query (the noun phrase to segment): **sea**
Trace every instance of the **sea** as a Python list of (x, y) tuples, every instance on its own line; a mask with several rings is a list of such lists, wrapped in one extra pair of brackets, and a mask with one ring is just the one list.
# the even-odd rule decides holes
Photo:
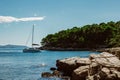
[(56, 60), (61, 59), (72, 57), (87, 57), (92, 53), (100, 54), (98, 52), (86, 51), (51, 51), (41, 50), (41, 52), (37, 53), (24, 53), (23, 54), (22, 49), (18, 49), (14, 48), (15, 49), (10, 48), (6, 49), (4, 48), (0, 48), (0, 80), (61, 80), (63, 79), (55, 78), (42, 78), (41, 75), (42, 72), (51, 72), (50, 69), (52, 67), (56, 67)]

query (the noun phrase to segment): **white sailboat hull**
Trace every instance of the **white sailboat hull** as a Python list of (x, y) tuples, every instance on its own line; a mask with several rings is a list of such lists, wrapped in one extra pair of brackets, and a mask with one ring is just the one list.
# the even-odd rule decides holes
[(35, 53), (40, 52), (40, 50), (35, 48), (27, 48), (23, 49), (23, 52), (26, 53)]

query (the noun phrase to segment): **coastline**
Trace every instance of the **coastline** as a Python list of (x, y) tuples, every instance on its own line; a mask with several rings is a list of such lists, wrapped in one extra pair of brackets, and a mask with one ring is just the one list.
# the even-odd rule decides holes
[(120, 60), (120, 47), (116, 47), (108, 48), (66, 48), (56, 47), (58, 48), (54, 47), (41, 47), (38, 49), (43, 50), (56, 51), (89, 51), (102, 52), (108, 52), (112, 54), (117, 56), (117, 58), (118, 56)]
[[(80, 80), (78, 79), (85, 80), (87, 79), (92, 80), (96, 80), (96, 78), (99, 78), (103, 80), (103, 79), (107, 80), (111, 79), (113, 80), (120, 79), (120, 47), (115, 47), (117, 48), (106, 48), (96, 49), (92, 49), (92, 51), (102, 52), (99, 54), (92, 54), (87, 58), (83, 58), (77, 57), (67, 58), (60, 60), (56, 60), (56, 64), (57, 68), (58, 69), (54, 70), (52, 74), (48, 72), (47, 74), (43, 74), (45, 73), (43, 72), (42, 76), (49, 77), (55, 77), (62, 78), (66, 77), (68, 78), (64, 80)], [(54, 51), (59, 50), (61, 51), (61, 49), (59, 49), (53, 48), (55, 49), (51, 49)], [(99, 58), (96, 59), (96, 57), (97, 57)], [(66, 49), (63, 50), (66, 51)], [(91, 73), (88, 72), (93, 72)], [(55, 75), (53, 74), (56, 73)], [(69, 50), (68, 48), (67, 50)], [(73, 48), (72, 50), (74, 50)], [(83, 48), (82, 50), (84, 50)], [(97, 60), (97, 63), (96, 61)]]
[(67, 48), (55, 47), (41, 47), (38, 49), (43, 50), (56, 51), (93, 51), (97, 49), (89, 48)]

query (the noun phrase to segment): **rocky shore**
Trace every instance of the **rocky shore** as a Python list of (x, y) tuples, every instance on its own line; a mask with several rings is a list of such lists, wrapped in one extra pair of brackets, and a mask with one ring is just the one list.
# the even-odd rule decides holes
[(97, 49), (94, 51), (101, 52), (108, 52), (116, 56), (120, 59), (120, 47), (116, 47), (114, 48), (105, 48)]
[(44, 72), (42, 75), (42, 77), (55, 77), (62, 78), (64, 80), (120, 80), (120, 62), (119, 58), (114, 55), (107, 52), (103, 52), (99, 54), (92, 54), (88, 57), (90, 58), (84, 58), (76, 57), (68, 58), (61, 60), (57, 60), (56, 63), (57, 69), (52, 72), (54, 73), (48, 73)]

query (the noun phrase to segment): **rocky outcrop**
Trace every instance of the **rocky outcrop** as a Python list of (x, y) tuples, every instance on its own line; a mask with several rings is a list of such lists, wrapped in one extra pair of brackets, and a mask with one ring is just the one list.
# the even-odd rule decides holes
[(74, 69), (78, 68), (79, 67), (76, 63), (76, 59), (77, 60), (80, 58), (78, 57), (71, 57), (73, 58), (68, 58), (61, 60), (57, 60), (56, 67), (57, 65), (58, 70), (64, 72), (63, 76), (64, 75), (72, 76), (71, 75)]
[(71, 76), (71, 75), (73, 71), (74, 70), (80, 66), (84, 66), (90, 64), (90, 62), (89, 58), (85, 58), (75, 57), (71, 57), (73, 58), (68, 58), (61, 60), (57, 60), (57, 64), (56, 65), (58, 69), (58, 70), (63, 72), (63, 75)]
[(60, 71), (54, 70), (56, 71), (51, 72), (53, 73), (47, 72), (43, 72), (41, 75), (41, 76), (46, 78), (51, 77), (61, 77), (62, 76)]
[(78, 68), (73, 71), (72, 76), (72, 80), (76, 80), (80, 79), (81, 80), (85, 80), (87, 75), (88, 75), (89, 66), (82, 66)]
[(116, 47), (114, 48), (106, 48), (98, 49), (95, 51), (102, 52), (108, 52), (116, 56), (120, 59), (120, 47)]
[[(50, 80), (54, 80), (55, 79), (55, 80), (70, 80), (70, 77), (69, 76), (63, 76), (61, 72), (57, 70), (55, 70), (51, 73), (51, 72), (44, 72), (41, 75), (42, 77), (47, 79), (48, 78), (48, 80), (50, 79)], [(52, 79), (52, 78), (54, 78)], [(50, 78), (51, 78), (51, 79)]]
[(68, 58), (61, 60), (57, 60), (57, 64), (56, 65), (59, 71), (60, 71), (66, 76), (70, 76), (71, 78), (71, 80), (119, 80), (120, 78), (120, 60), (114, 55), (107, 52), (102, 52), (104, 53), (96, 54), (91, 54), (89, 58), (84, 58), (76, 57)]
[(109, 67), (115, 67), (113, 68), (117, 67), (116, 68), (120, 66), (120, 61), (116, 56), (111, 54), (107, 52), (103, 52), (103, 53), (96, 55), (97, 54), (92, 54), (90, 55), (90, 59), (91, 61), (96, 63), (102, 66)]

